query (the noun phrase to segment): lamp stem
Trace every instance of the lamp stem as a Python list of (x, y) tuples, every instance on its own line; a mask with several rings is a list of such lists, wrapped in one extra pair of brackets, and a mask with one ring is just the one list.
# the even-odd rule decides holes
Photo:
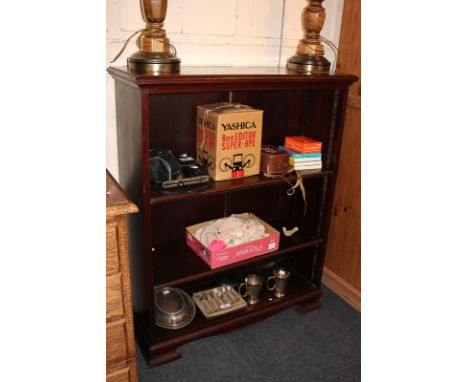
[(304, 34), (303, 38), (299, 42), (294, 56), (289, 58), (287, 62), (287, 68), (296, 71), (309, 74), (322, 73), (328, 73), (330, 69), (330, 62), (324, 56), (324, 48), (321, 42), (320, 33), (323, 27), (325, 20), (325, 9), (322, 5), (323, 0), (307, 0), (307, 5), (302, 12), (302, 26)]
[(163, 73), (171, 73), (180, 71), (180, 64), (181, 60), (173, 53), (177, 51), (167, 38), (165, 29), (163, 28), (167, 10), (168, 0), (140, 0), (140, 6), (143, 20), (146, 22), (146, 27), (137, 38), (137, 44), (139, 51), (131, 55), (127, 60), (127, 65), (130, 71), (139, 72), (150, 72), (154, 74)]

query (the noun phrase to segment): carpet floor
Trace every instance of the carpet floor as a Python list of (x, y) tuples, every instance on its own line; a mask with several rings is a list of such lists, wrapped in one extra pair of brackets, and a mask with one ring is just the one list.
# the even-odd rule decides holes
[(361, 367), (360, 354), (361, 318), (359, 313), (323, 285), (322, 308), (300, 316), (293, 308), (278, 313), (260, 322), (239, 330), (216, 336), (202, 339), (186, 344), (178, 348), (182, 355), (182, 359), (150, 369), (138, 349), (137, 359), (139, 382), (241, 382), (245, 381), (338, 382), (360, 382)]

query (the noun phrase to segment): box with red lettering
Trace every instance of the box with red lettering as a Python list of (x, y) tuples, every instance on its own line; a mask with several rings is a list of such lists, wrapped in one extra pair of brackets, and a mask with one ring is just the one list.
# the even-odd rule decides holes
[(255, 175), (259, 174), (263, 111), (245, 105), (222, 102), (197, 107), (197, 162), (201, 165), (207, 167), (209, 175), (213, 180), (223, 180)]
[(261, 219), (250, 213), (243, 213), (236, 216), (247, 219), (251, 218), (255, 219), (265, 227), (265, 231), (268, 235), (260, 239), (250, 242), (231, 247), (227, 247), (216, 249), (210, 249), (201, 243), (195, 236), (196, 231), (212, 222), (205, 222), (186, 227), (186, 243), (209, 267), (213, 269), (237, 262), (249, 259), (267, 253), (278, 250), (280, 239), (280, 232)]

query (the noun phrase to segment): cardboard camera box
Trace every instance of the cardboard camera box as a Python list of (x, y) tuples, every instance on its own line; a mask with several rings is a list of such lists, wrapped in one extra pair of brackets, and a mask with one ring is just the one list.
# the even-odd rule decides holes
[(205, 105), (197, 107), (197, 162), (208, 169), (209, 176), (215, 180), (222, 180), (245, 177), (259, 174), (261, 144), (262, 140), (262, 128), (263, 110), (255, 109), (248, 106), (223, 102)]

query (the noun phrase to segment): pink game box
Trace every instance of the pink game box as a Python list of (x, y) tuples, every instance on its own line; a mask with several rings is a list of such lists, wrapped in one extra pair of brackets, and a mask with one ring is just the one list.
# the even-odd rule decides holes
[(229, 248), (220, 249), (211, 251), (195, 238), (193, 234), (200, 228), (210, 222), (205, 222), (186, 227), (186, 244), (213, 269), (244, 260), (277, 250), (279, 247), (279, 240), (280, 236), (279, 232), (261, 219), (250, 213), (244, 213), (237, 215), (244, 218), (254, 218), (258, 220), (265, 226), (265, 230), (270, 236), (248, 243)]

